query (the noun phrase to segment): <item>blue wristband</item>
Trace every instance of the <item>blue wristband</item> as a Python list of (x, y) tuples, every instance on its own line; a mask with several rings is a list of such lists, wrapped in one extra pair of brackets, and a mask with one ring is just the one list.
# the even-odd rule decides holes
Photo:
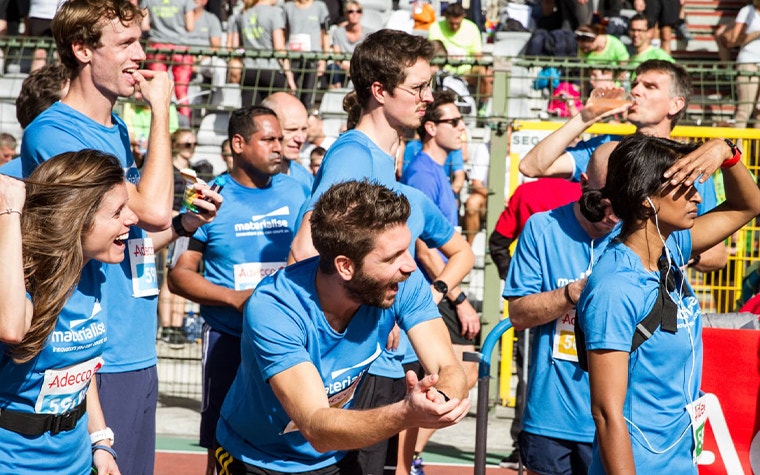
[(107, 452), (112, 455), (113, 459), (117, 461), (117, 455), (114, 449), (106, 445), (99, 444), (97, 445), (93, 445), (92, 448), (93, 455), (96, 450), (102, 450)]

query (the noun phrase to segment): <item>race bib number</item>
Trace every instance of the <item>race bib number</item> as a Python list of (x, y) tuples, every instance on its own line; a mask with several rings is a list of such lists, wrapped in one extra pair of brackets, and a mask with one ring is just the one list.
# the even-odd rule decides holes
[(241, 290), (254, 289), (263, 278), (273, 274), (285, 266), (286, 262), (265, 262), (263, 263), (246, 263), (234, 265), (234, 280), (235, 290)]
[(91, 380), (95, 374), (103, 365), (102, 357), (92, 359), (64, 369), (47, 369), (45, 373), (41, 389), (35, 404), (35, 413), (58, 414), (64, 413), (78, 406), (84, 399)]
[(146, 237), (141, 239), (132, 239), (128, 240), (128, 244), (129, 258), (132, 276), (133, 297), (142, 297), (158, 295), (157, 274), (154, 248), (153, 243), (151, 238)]
[(288, 47), (289, 51), (311, 51), (311, 36), (308, 34), (295, 34), (291, 35), (289, 40)]
[(708, 414), (707, 400), (705, 394), (692, 403), (686, 405), (686, 410), (688, 411), (691, 421), (692, 434), (694, 443), (693, 458), (695, 460), (703, 453), (705, 429)]
[(578, 355), (575, 341), (574, 324), (576, 315), (574, 308), (567, 313), (559, 318), (555, 322), (555, 332), (553, 340), (553, 358), (555, 359), (578, 362)]

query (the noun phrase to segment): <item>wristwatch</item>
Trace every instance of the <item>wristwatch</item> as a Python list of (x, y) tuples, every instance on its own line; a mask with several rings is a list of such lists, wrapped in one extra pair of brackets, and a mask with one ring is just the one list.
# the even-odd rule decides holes
[(463, 303), (467, 298), (466, 294), (464, 292), (460, 292), (460, 294), (453, 300), (450, 302), (455, 306), (457, 306)]
[(174, 230), (178, 236), (183, 237), (191, 236), (195, 233), (189, 231), (185, 229), (181, 222), (182, 214), (177, 214), (172, 220), (172, 226)]
[(433, 288), (438, 292), (444, 295), (448, 294), (449, 289), (447, 283), (441, 280), (435, 280), (432, 284)]

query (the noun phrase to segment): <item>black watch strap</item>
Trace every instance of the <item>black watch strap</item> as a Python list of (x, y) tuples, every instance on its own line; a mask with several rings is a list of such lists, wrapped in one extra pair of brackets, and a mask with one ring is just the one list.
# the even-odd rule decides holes
[(467, 298), (466, 294), (464, 292), (460, 292), (460, 293), (455, 299), (451, 301), (454, 306), (457, 306), (463, 303)]
[(172, 226), (174, 230), (178, 236), (182, 237), (193, 236), (194, 232), (187, 231), (182, 224), (181, 219), (183, 214), (179, 214), (172, 219)]

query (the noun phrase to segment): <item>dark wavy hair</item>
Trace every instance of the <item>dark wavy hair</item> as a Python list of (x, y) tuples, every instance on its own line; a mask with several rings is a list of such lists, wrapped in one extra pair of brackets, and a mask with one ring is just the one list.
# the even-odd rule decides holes
[(622, 237), (629, 235), (638, 223), (648, 218), (651, 210), (642, 205), (647, 197), (657, 194), (667, 180), (662, 175), (675, 161), (694, 150), (700, 144), (686, 144), (638, 133), (625, 137), (609, 156), (606, 184), (601, 190), (584, 188), (579, 204), (581, 213), (591, 222), (598, 222), (603, 219), (605, 205), (601, 204), (603, 199), (609, 199), (614, 212), (623, 223), (621, 233)]
[(332, 274), (336, 271), (334, 263), (336, 257), (342, 255), (351, 259), (360, 269), (364, 258), (372, 250), (378, 233), (388, 228), (407, 223), (411, 209), (409, 202), (403, 194), (399, 194), (382, 185), (365, 181), (347, 181), (333, 185), (319, 198), (310, 217), (313, 243), (320, 256), (320, 270), (327, 274)]

